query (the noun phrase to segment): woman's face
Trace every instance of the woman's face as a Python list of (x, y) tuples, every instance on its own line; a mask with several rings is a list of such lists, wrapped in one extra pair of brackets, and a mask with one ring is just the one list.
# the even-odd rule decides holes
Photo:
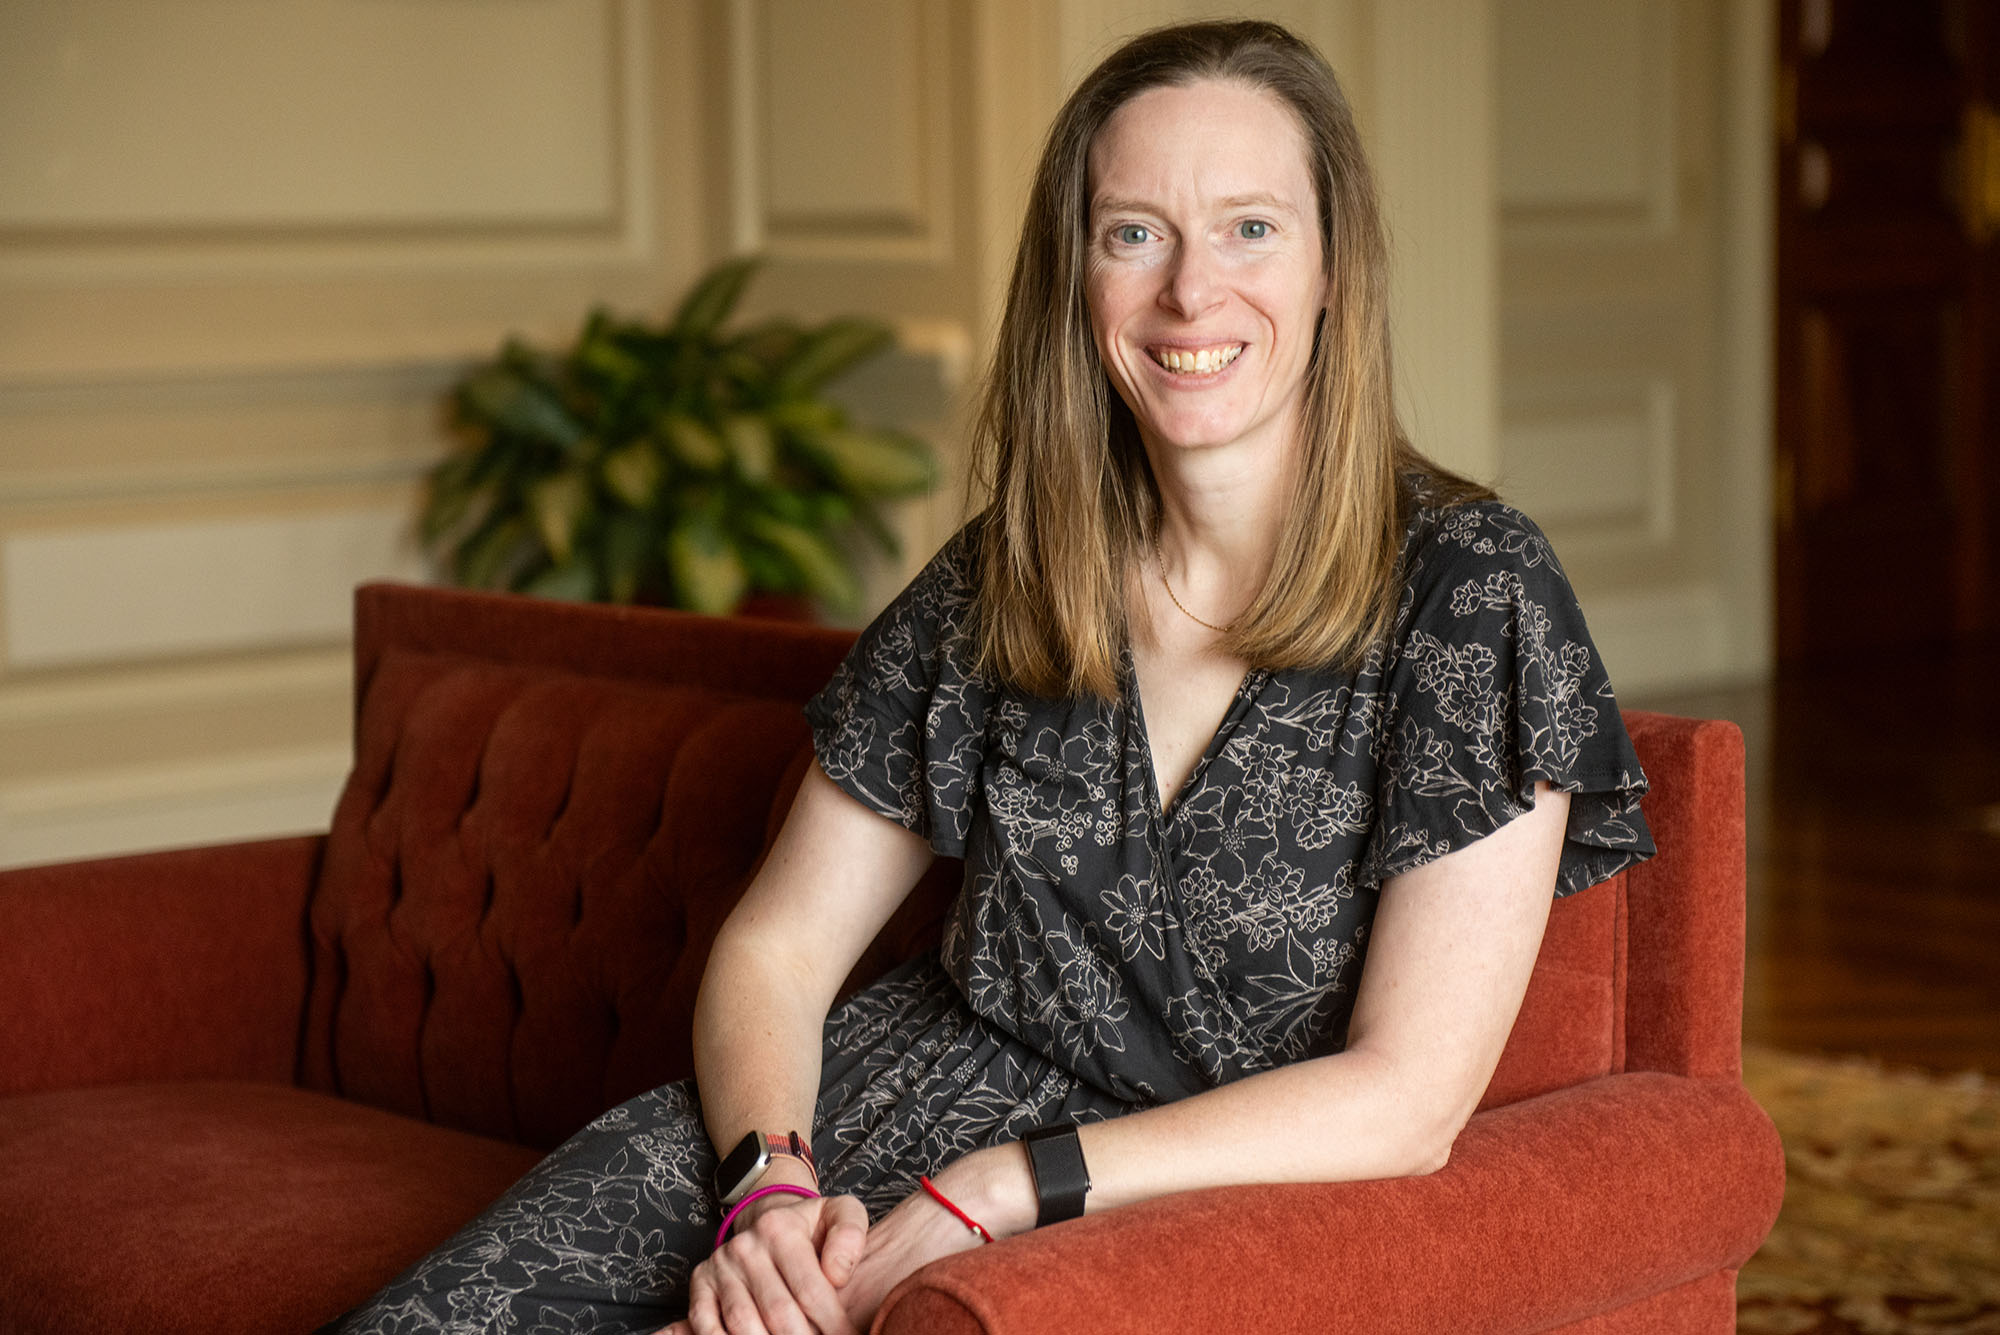
[(1111, 380), (1134, 415), (1150, 450), (1205, 450), (1240, 444), (1268, 447), (1270, 458), (1289, 454), (1295, 435), (1315, 328), (1326, 297), (1315, 197), (1299, 125), (1286, 105), (1269, 93), (1233, 82), (1203, 81), (1191, 85), (1151, 89), (1129, 100), (1110, 118), (1091, 146), (1087, 298), (1097, 347)]

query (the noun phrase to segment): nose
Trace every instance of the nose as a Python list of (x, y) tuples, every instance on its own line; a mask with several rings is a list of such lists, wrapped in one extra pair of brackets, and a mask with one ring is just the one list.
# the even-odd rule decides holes
[(1192, 320), (1212, 308), (1219, 300), (1221, 288), (1217, 259), (1202, 240), (1188, 240), (1178, 246), (1159, 299), (1162, 307), (1184, 320)]

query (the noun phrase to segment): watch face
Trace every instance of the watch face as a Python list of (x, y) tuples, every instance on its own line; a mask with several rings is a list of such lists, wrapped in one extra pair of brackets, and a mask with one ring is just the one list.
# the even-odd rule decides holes
[(715, 1175), (716, 1194), (725, 1204), (730, 1203), (770, 1160), (764, 1134), (754, 1131), (747, 1134), (719, 1165)]

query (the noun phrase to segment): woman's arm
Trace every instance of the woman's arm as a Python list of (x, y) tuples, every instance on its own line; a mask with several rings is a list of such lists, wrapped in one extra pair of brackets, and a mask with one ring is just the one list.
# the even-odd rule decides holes
[[(1251, 1076), (1196, 1096), (1080, 1129), (1092, 1183), (1087, 1208), (1106, 1209), (1177, 1191), (1243, 1183), (1372, 1179), (1426, 1173), (1445, 1165), (1452, 1144), (1489, 1083), (1514, 1021), (1542, 942), (1567, 818), (1569, 796), (1538, 783), (1534, 808), (1478, 842), (1385, 883), (1344, 1051)], [(921, 1197), (912, 1197), (869, 1235), (870, 1252), (843, 1298), (855, 1319), (864, 1321), (889, 1288), (918, 1264), (966, 1245), (964, 1227)], [(1024, 1150), (1012, 1145), (967, 1155), (934, 1179), (951, 1198), (1000, 1237), (1032, 1227), (1037, 1209)]]
[[(703, 977), (694, 1018), (695, 1069), (705, 1122), (718, 1151), (725, 1154), (749, 1131), (810, 1133), (819, 1080), (823, 1024), (841, 983), (933, 858), (926, 841), (870, 810), (832, 784), (816, 763), (811, 766), (766, 861), (719, 933)], [(795, 1330), (848, 1331), (831, 1285), (843, 1282), (860, 1257), (867, 1228), (866, 1212), (851, 1198), (801, 1203), (794, 1195), (761, 1198), (739, 1216), (735, 1241), (699, 1267), (690, 1284), (690, 1318), (694, 1330), (714, 1329), (718, 1318), (732, 1330)], [(778, 1156), (756, 1184), (811, 1184), (803, 1164)]]
[(705, 1120), (713, 1142), (724, 1154), (751, 1129), (809, 1132), (818, 1089), (822, 1028), (841, 983), (933, 859), (925, 840), (867, 809), (833, 784), (815, 762), (809, 769), (768, 858), (717, 936), (701, 985), (694, 1016), (694, 1059)]

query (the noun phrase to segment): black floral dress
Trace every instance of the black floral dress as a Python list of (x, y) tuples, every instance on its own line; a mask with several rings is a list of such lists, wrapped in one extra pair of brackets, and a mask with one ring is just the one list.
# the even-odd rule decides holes
[[(855, 1193), (878, 1215), (913, 1189), (917, 1175), (1050, 1122), (1103, 1119), (1343, 1046), (1380, 890), (1390, 878), (1470, 844), (1528, 809), (1538, 779), (1573, 794), (1554, 894), (1574, 893), (1653, 852), (1638, 802), (1646, 785), (1570, 586), (1542, 533), (1518, 510), (1485, 503), (1416, 512), (1404, 548), (1405, 586), (1393, 633), (1354, 670), (1251, 670), (1172, 808), (1161, 807), (1129, 653), (1118, 699), (1043, 700), (996, 688), (973, 671), (973, 529), (962, 530), (865, 632), (830, 684), (806, 707), (822, 769), (847, 793), (965, 863), (965, 880), (938, 955), (921, 958), (860, 993), (828, 1018), (814, 1144), (828, 1189)], [(718, 1214), (705, 1184), (714, 1164), (689, 1081), (615, 1107), (555, 1153), (475, 1222), (349, 1319), (343, 1331), (643, 1331), (680, 1315), (688, 1269), (707, 1254)]]

